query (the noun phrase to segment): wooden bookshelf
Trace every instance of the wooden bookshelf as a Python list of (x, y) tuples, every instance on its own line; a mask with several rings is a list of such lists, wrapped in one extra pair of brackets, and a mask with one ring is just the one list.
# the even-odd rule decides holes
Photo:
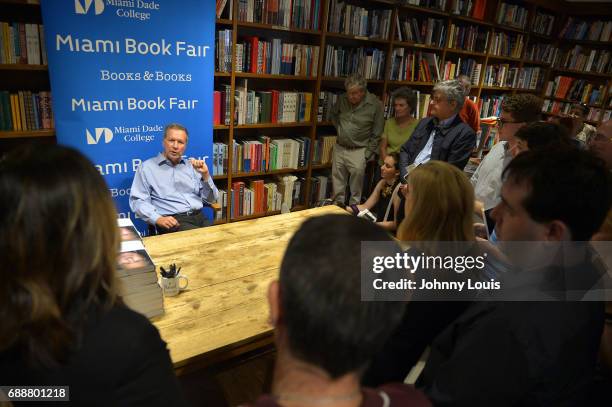
[(317, 31), (311, 30), (292, 27), (288, 27), (276, 25), (255, 23), (243, 21), (238, 21), (237, 24), (238, 27), (246, 27), (265, 30), (274, 31), (287, 31), (292, 33), (296, 33), (312, 35), (321, 35), (321, 31)]
[(610, 78), (610, 74), (605, 74), (593, 72), (585, 71), (580, 71), (569, 69), (568, 69), (553, 67), (552, 70), (556, 72), (558, 72), (564, 74), (576, 75), (589, 76), (601, 78), (606, 78), (606, 79)]
[(236, 78), (247, 78), (268, 79), (285, 80), (308, 81), (315, 81), (318, 79), (315, 77), (304, 76), (286, 75), (259, 74), (240, 72), (236, 72), (235, 75)]
[(44, 71), (44, 72), (48, 71), (48, 65), (22, 64), (0, 64), (0, 70), (5, 71)]
[(398, 47), (413, 48), (421, 50), (425, 50), (440, 51), (440, 52), (445, 50), (444, 48), (440, 47), (423, 44), (416, 43), (412, 42), (400, 41), (391, 41), (394, 46), (394, 47)]
[(55, 130), (51, 129), (49, 130), (42, 130), (20, 131), (0, 131), (0, 139), (19, 138), (28, 138), (55, 137)]
[(450, 15), (450, 19), (455, 21), (467, 23), (472, 24), (476, 24), (488, 27), (494, 27), (496, 24), (486, 21), (470, 17), (465, 16), (457, 15), (451, 13)]
[(232, 174), (232, 178), (241, 178), (262, 177), (295, 173), (299, 173), (307, 171), (307, 168), (300, 168), (296, 169), (289, 168), (285, 169), (274, 170), (265, 172), (246, 172), (236, 173)]
[(331, 169), (332, 165), (331, 163), (326, 163), (328, 164), (312, 164), (312, 170), (320, 170)]
[[(294, 173), (305, 178), (304, 205), (292, 209), (307, 208), (311, 194), (310, 181), (314, 171), (330, 171), (331, 164), (320, 165), (310, 162), (303, 168), (296, 170), (289, 169), (267, 172), (233, 174), (233, 159), (231, 146), (234, 141), (246, 139), (262, 134), (278, 137), (308, 137), (311, 141), (310, 157), (313, 156), (314, 143), (319, 133), (332, 131), (332, 122), (317, 122), (320, 91), (341, 91), (345, 77), (324, 76), (326, 45), (376, 48), (385, 52), (382, 67), (383, 79), (368, 80), (369, 91), (381, 98), (398, 86), (409, 86), (426, 93), (431, 92), (434, 82), (390, 81), (393, 49), (405, 47), (408, 51), (434, 52), (442, 65), (448, 61), (456, 64), (458, 59), (475, 59), (482, 67), (478, 85), (472, 86), (472, 95), (492, 97), (508, 93), (527, 92), (561, 102), (576, 102), (544, 95), (547, 84), (557, 75), (568, 76), (606, 85), (602, 106), (591, 106), (605, 111), (612, 110), (608, 104), (612, 75), (561, 69), (547, 63), (526, 59), (527, 51), (532, 44), (542, 42), (559, 48), (580, 45), (609, 50), (612, 42), (559, 39), (558, 36), (569, 16), (576, 12), (582, 18), (612, 19), (612, 10), (605, 6), (580, 9), (578, 4), (552, 0), (525, 0), (521, 3), (528, 9), (527, 25), (523, 29), (496, 23), (495, 19), (502, 0), (487, 0), (484, 20), (450, 13), (453, 0), (447, 0), (445, 11), (404, 4), (394, 0), (347, 0), (348, 3), (371, 9), (391, 10), (388, 38), (373, 38), (342, 34), (328, 31), (329, 0), (321, 0), (321, 12), (318, 30), (289, 27), (238, 20), (237, 13), (240, 0), (227, 0), (233, 2), (234, 16), (225, 15), (216, 21), (216, 31), (232, 29), (231, 48), (232, 59), (230, 72), (214, 72), (215, 87), (228, 84), (230, 95), (235, 94), (236, 87), (245, 79), (249, 79), (249, 89), (312, 92), (311, 116), (309, 121), (293, 123), (269, 123), (214, 125), (214, 141), (228, 144), (228, 174), (213, 176), (222, 189), (227, 189), (229, 201), (232, 180)], [(285, 42), (319, 46), (319, 58), (315, 76), (304, 76), (257, 74), (236, 71), (236, 45), (246, 36), (255, 35), (265, 39), (280, 38)], [(442, 19), (446, 24), (446, 39), (443, 47), (398, 40), (395, 21), (407, 17)], [(485, 86), (484, 78), (488, 66), (506, 64), (521, 69), (527, 67), (541, 67), (541, 78), (538, 89), (520, 89), (504, 86)], [(447, 47), (451, 24), (461, 26), (477, 26), (480, 32), (490, 33), (485, 53)], [(43, 65), (3, 64), (0, 68), (0, 90), (7, 89), (18, 78), (28, 90), (24, 78), (48, 77), (48, 67)], [(523, 35), (523, 53), (520, 58), (492, 55), (490, 51), (492, 36), (500, 32)], [(28, 4), (26, 0), (0, 0), (0, 6), (17, 8), (25, 15), (21, 21), (40, 21), (40, 6)], [(551, 36), (532, 32), (536, 10), (556, 16)], [(55, 135), (54, 130), (31, 132), (0, 132), (0, 139), (15, 138), (49, 138)], [(229, 205), (223, 223), (271, 215), (279, 211), (231, 219)], [(231, 96), (229, 117), (233, 120), (237, 106)], [(9, 84), (2, 87), (2, 77), (8, 78)], [(28, 13), (36, 16), (29, 19)]]
[(233, 129), (256, 129), (277, 128), (303, 127), (308, 127), (312, 125), (312, 122), (294, 122), (292, 123), (265, 123), (247, 124), (235, 125)]

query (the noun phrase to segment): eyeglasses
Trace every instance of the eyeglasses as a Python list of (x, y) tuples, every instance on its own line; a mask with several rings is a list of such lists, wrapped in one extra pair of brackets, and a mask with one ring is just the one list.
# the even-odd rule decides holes
[(512, 121), (506, 120), (499, 118), (496, 119), (496, 124), (499, 129), (500, 127), (500, 129), (504, 127), (504, 125), (509, 124), (519, 123), (523, 123), (524, 122), (516, 121)]

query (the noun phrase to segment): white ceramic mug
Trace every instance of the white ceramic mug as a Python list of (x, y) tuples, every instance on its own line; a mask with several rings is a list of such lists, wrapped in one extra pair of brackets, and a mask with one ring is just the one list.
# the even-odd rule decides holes
[(187, 288), (188, 284), (188, 278), (179, 274), (175, 277), (171, 278), (161, 277), (161, 285), (163, 292), (165, 296), (175, 296), (181, 291)]

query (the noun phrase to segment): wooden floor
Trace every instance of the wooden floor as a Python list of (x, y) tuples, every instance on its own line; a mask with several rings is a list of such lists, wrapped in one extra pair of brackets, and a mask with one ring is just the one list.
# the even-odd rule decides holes
[(187, 397), (193, 406), (226, 407), (232, 407), (255, 401), (261, 394), (269, 392), (272, 370), (274, 365), (275, 351), (269, 350), (261, 354), (249, 355), (242, 359), (225, 365), (193, 373), (179, 378)]

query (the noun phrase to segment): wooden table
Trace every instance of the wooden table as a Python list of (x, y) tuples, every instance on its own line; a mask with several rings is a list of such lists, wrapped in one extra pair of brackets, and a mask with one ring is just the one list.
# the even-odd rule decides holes
[(167, 266), (173, 262), (182, 267), (181, 273), (189, 278), (189, 287), (177, 296), (164, 298), (165, 314), (152, 320), (169, 347), (172, 360), (179, 374), (239, 355), (272, 343), (272, 331), (268, 321), (267, 289), (270, 282), (278, 276), (281, 261), (288, 241), (300, 225), (306, 218), (325, 214), (346, 212), (335, 206), (326, 206), (291, 213), (220, 225), (207, 228), (145, 238), (144, 243), (156, 266)]

